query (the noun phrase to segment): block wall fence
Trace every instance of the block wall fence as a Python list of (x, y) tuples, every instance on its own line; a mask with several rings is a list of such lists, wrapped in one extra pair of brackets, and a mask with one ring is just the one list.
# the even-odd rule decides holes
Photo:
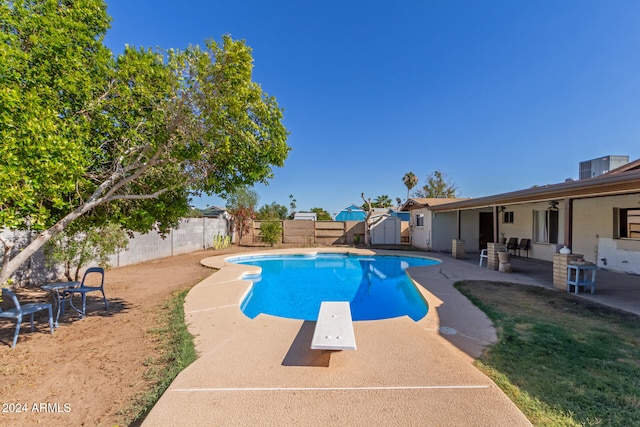
[[(229, 224), (227, 220), (214, 218), (182, 218), (179, 227), (170, 231), (164, 238), (154, 231), (145, 234), (135, 233), (134, 237), (130, 239), (127, 249), (113, 255), (110, 259), (110, 266), (119, 267), (200, 250), (212, 248), (215, 236), (229, 236)], [(46, 268), (44, 251), (41, 249), (35, 254), (16, 272), (12, 278), (17, 285), (24, 285), (28, 283), (32, 285), (39, 285), (61, 278), (63, 274), (60, 268)], [(13, 250), (17, 251), (27, 246), (34, 236), (25, 231), (14, 232), (3, 230), (1, 235), (16, 242)]]

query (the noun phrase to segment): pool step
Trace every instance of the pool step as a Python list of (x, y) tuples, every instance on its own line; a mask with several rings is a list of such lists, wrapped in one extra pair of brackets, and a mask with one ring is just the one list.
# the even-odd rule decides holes
[(356, 346), (351, 313), (349, 303), (345, 301), (323, 301), (321, 304), (311, 345), (311, 349), (318, 350), (356, 350)]

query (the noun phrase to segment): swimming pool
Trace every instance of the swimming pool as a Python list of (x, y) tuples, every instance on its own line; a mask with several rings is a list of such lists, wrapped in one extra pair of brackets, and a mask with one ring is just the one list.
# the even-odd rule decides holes
[(311, 255), (292, 255), (244, 256), (226, 260), (234, 263), (258, 266), (262, 268), (261, 276), (247, 276), (254, 284), (241, 303), (240, 309), (249, 317), (253, 318), (262, 313), (280, 317), (316, 321), (321, 301), (349, 301), (353, 320), (375, 320), (407, 315), (416, 321), (424, 317), (428, 309), (425, 300), (404, 271), (409, 267), (435, 265), (440, 261), (424, 258), (401, 256), (363, 256), (347, 254), (323, 253)]

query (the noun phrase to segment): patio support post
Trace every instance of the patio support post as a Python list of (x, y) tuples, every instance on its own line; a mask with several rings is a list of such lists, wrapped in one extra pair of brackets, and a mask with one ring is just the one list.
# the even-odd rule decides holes
[(464, 240), (457, 239), (453, 239), (452, 242), (452, 254), (453, 258), (460, 259), (465, 259), (465, 244)]
[(461, 210), (457, 210), (457, 235), (456, 239), (459, 240), (461, 240)]
[(498, 252), (506, 252), (506, 245), (502, 243), (496, 243), (488, 242), (487, 245), (487, 256), (488, 254), (487, 263), (487, 268), (491, 270), (499, 270), (499, 261)]
[(572, 248), (573, 209), (573, 199), (566, 197), (564, 199), (564, 246)]
[(493, 242), (499, 242), (499, 229), (498, 210), (498, 206), (496, 205), (494, 206), (493, 207)]

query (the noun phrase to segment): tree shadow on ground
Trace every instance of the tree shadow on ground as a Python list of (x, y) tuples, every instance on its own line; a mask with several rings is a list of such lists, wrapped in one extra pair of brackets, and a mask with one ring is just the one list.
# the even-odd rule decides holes
[[(86, 312), (85, 318), (96, 317), (111, 317), (115, 315), (127, 312), (129, 308), (129, 303), (124, 300), (117, 298), (107, 298), (109, 309), (105, 308), (101, 294), (100, 297), (87, 295)], [(45, 333), (50, 334), (47, 310), (42, 310), (34, 313), (34, 329), (31, 333), (30, 315), (23, 317), (19, 334), (18, 343), (28, 341), (27, 337), (34, 334)], [(16, 326), (16, 319), (0, 319), (0, 346), (4, 345), (11, 346)], [(51, 299), (48, 294), (25, 291), (20, 293), (18, 299), (21, 305), (36, 302), (44, 302), (51, 303)], [(59, 327), (64, 327), (76, 322), (84, 320), (80, 317), (79, 313), (70, 308), (67, 302), (65, 309), (65, 313), (60, 313), (59, 322)], [(2, 309), (6, 309), (13, 308), (13, 303), (10, 301), (2, 301), (1, 305)], [(52, 303), (53, 319), (55, 323), (56, 312), (56, 308)], [(76, 298), (76, 307), (81, 307), (81, 303), (80, 298)]]

